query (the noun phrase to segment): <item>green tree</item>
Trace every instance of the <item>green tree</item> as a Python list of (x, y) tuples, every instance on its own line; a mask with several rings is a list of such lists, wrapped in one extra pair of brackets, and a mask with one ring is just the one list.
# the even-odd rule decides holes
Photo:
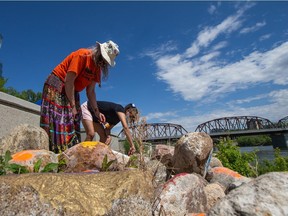
[(256, 149), (254, 152), (246, 153), (240, 153), (240, 147), (236, 145), (231, 139), (225, 140), (222, 139), (216, 146), (218, 150), (215, 156), (222, 162), (223, 166), (235, 171), (239, 173), (244, 176), (251, 177), (256, 177), (263, 174), (270, 172), (279, 172), (288, 171), (288, 156), (281, 156), (280, 151), (278, 148), (274, 150), (274, 160), (270, 160), (266, 159), (259, 162)]
[(244, 176), (251, 177), (256, 176), (255, 171), (251, 165), (256, 163), (257, 157), (256, 152), (245, 153), (241, 153), (240, 151), (240, 147), (234, 144), (232, 140), (228, 139), (229, 140), (220, 140), (220, 141), (216, 146), (218, 150), (216, 153), (216, 157), (222, 162), (223, 166), (235, 171), (239, 173)]
[(255, 135), (251, 136), (242, 136), (237, 138), (236, 140), (239, 146), (263, 146), (272, 145), (272, 140), (270, 136), (266, 135)]
[(18, 92), (15, 88), (11, 87), (5, 87), (6, 82), (7, 84), (8, 79), (4, 78), (5, 77), (0, 77), (0, 91), (11, 95), (22, 99), (30, 102), (34, 103), (42, 98), (42, 93), (40, 92), (35, 93), (32, 89), (25, 90), (21, 92)]
[(5, 77), (0, 76), (0, 90), (1, 92), (5, 92), (5, 88), (4, 87), (7, 81), (7, 79), (3, 78)]
[(258, 171), (259, 169), (259, 175), (266, 174), (264, 173), (271, 172), (275, 172), (288, 171), (288, 156), (281, 156), (281, 152), (279, 148), (276, 148), (274, 151), (274, 159), (272, 160), (268, 160), (266, 159), (262, 161), (260, 165)]

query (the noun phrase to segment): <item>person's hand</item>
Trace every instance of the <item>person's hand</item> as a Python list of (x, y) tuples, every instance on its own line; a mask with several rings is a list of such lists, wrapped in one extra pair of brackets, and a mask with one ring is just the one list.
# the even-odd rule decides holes
[(99, 114), (100, 123), (101, 122), (103, 123), (106, 122), (106, 118), (104, 114), (100, 113)]
[(106, 122), (106, 118), (104, 114), (100, 113), (98, 108), (96, 108), (95, 110), (94, 108), (94, 113), (99, 123), (103, 123)]
[(108, 135), (106, 140), (105, 143), (105, 144), (109, 146), (111, 143), (112, 139), (110, 135)]
[(73, 106), (72, 111), (73, 118), (74, 120), (77, 114), (77, 110), (75, 106)]
[(136, 151), (135, 147), (133, 146), (131, 146), (128, 153), (128, 156), (133, 155)]

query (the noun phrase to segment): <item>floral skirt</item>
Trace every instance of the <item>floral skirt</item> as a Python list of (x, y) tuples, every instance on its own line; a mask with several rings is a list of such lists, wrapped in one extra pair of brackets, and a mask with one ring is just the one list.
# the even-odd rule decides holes
[(65, 90), (64, 84), (62, 80), (52, 73), (50, 74), (45, 83), (43, 88), (41, 109), (40, 120), (40, 125), (47, 133), (49, 137), (49, 150), (56, 153), (60, 153), (80, 142), (81, 138), (80, 129), (81, 112), (80, 101), (80, 96), (78, 92), (75, 92), (75, 103), (77, 111), (77, 115), (73, 119), (72, 109), (69, 101), (66, 95)]

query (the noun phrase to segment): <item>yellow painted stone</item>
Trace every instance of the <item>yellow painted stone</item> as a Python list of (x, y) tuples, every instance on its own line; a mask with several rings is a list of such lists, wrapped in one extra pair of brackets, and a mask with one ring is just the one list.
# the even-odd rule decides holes
[(96, 145), (100, 143), (101, 142), (95, 141), (85, 141), (80, 143), (83, 147), (87, 147), (92, 148), (96, 146)]

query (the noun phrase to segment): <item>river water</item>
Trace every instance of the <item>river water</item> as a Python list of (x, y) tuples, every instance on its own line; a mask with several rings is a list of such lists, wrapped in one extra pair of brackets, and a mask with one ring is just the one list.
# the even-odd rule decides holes
[[(240, 147), (240, 151), (243, 152), (251, 152), (255, 150), (255, 149), (259, 151), (255, 154), (257, 154), (259, 161), (262, 160), (266, 159), (269, 160), (273, 160), (274, 158), (274, 151), (273, 146), (259, 146), (257, 147)], [(288, 156), (288, 149), (284, 149), (286, 150), (280, 150), (280, 155), (285, 157)]]

